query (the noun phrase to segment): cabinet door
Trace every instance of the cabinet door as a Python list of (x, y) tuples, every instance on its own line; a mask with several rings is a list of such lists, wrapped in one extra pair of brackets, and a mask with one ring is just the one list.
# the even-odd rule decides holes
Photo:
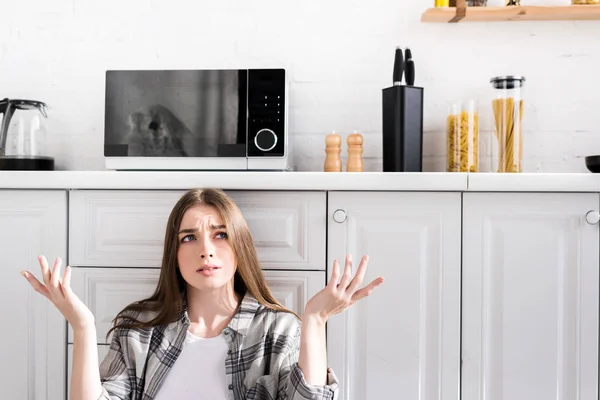
[[(94, 191), (82, 190), (71, 192), (70, 225), (71, 232), (70, 251), (70, 263), (75, 266), (106, 267), (133, 267), (160, 268), (164, 243), (165, 227), (172, 208), (183, 193), (179, 191)], [(267, 269), (325, 270), (326, 194), (321, 192), (268, 192), (232, 191), (228, 193), (240, 208), (249, 226), (262, 267)]]
[(353, 258), (353, 273), (355, 273), (361, 257), (367, 253), (370, 259), (364, 285), (381, 275), (386, 280), (371, 296), (355, 304), (343, 313), (332, 317), (328, 323), (328, 360), (341, 382), (340, 399), (351, 400), (382, 399), (387, 398), (431, 400), (435, 399), (456, 400), (459, 394), (460, 316), (460, 259), (461, 195), (457, 193), (346, 193), (334, 192), (329, 195), (328, 265), (332, 267), (334, 259), (338, 259), (343, 269), (345, 254), (350, 253)]
[[(155, 289), (159, 278), (160, 269), (140, 268), (73, 268), (71, 282), (73, 291), (87, 306), (94, 315), (95, 320), (98, 344), (111, 344), (112, 334), (107, 337), (107, 333), (113, 324), (113, 320), (124, 307), (134, 302), (151, 296)], [(68, 344), (73, 343), (73, 331), (69, 325), (68, 332)]]
[(262, 268), (286, 270), (294, 269), (301, 270), (318, 270), (325, 271), (326, 267), (326, 194), (322, 192), (258, 192), (234, 191), (228, 193), (234, 200), (242, 212), (252, 234)]
[(274, 271), (270, 270), (263, 272), (268, 285), (273, 295), (283, 306), (302, 317), (304, 310), (307, 301), (325, 286), (326, 282), (326, 271)]
[[(110, 344), (112, 335), (107, 338), (106, 334), (112, 326), (112, 320), (124, 307), (133, 302), (148, 297), (154, 292), (160, 273), (160, 269), (126, 268), (74, 268), (72, 276), (72, 286), (73, 290), (91, 310), (96, 319), (97, 344)], [(302, 315), (306, 301), (324, 287), (325, 281), (325, 271), (264, 271), (265, 278), (274, 296), (285, 306), (298, 314)], [(68, 343), (73, 343), (73, 334), (70, 326)]]
[(172, 208), (183, 193), (172, 191), (140, 191), (79, 190), (70, 192), (69, 222), (70, 228), (70, 265), (75, 266), (88, 266), (160, 268), (164, 243), (164, 237), (167, 221)]
[(66, 321), (47, 299), (33, 290), (27, 281), (21, 276), (20, 271), (27, 268), (42, 282), (37, 256), (41, 254), (45, 255), (51, 264), (59, 256), (66, 260), (67, 248), (67, 204), (66, 193), (61, 191), (0, 191), (0, 252), (2, 256), (2, 267), (0, 271), (0, 302), (4, 305), (2, 320), (3, 325), (0, 355), (0, 391), (3, 399), (43, 399), (52, 400), (65, 398), (65, 387)]
[(462, 400), (574, 399), (587, 400), (597, 399), (598, 369), (599, 237), (598, 226), (586, 223), (585, 213), (599, 208), (598, 194), (585, 193), (465, 193), (464, 198), (463, 265), (463, 344)]

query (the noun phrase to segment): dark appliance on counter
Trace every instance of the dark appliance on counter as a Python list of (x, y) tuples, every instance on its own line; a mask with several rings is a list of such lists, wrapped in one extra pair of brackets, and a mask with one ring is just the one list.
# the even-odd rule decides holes
[(46, 132), (44, 126), (44, 121), (47, 117), (46, 104), (40, 101), (19, 99), (11, 99), (5, 98), (0, 101), (0, 113), (3, 117), (0, 121), (0, 170), (54, 170), (54, 158), (44, 155), (46, 148)]
[[(382, 89), (382, 124), (383, 172), (422, 172), (423, 126), (423, 88), (414, 86), (415, 74), (415, 68), (411, 50), (407, 48), (403, 54), (402, 49), (396, 48), (393, 75), (393, 86)], [(405, 84), (402, 84), (402, 78), (405, 74)]]
[(585, 164), (588, 170), (593, 173), (600, 173), (600, 155), (591, 155), (585, 157)]
[(104, 151), (106, 169), (113, 170), (285, 170), (289, 169), (288, 156), (288, 103), (287, 74), (284, 68), (266, 69), (211, 69), (189, 70), (108, 70), (106, 76)]

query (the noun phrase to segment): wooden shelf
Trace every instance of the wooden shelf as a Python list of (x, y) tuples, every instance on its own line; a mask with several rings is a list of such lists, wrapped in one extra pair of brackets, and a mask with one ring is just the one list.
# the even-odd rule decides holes
[(579, 20), (600, 20), (600, 5), (572, 5), (568, 6), (516, 6), (494, 7), (472, 7), (460, 8), (456, 7), (436, 8), (428, 9), (422, 14), (421, 22), (440, 23), (473, 22), (514, 21), (556, 21)]

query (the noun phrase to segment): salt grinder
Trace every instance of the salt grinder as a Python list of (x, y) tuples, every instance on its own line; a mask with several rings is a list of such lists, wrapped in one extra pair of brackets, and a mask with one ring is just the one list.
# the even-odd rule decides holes
[(364, 164), (362, 156), (363, 152), (363, 138), (361, 134), (355, 132), (349, 135), (347, 139), (348, 151), (347, 172), (364, 172)]
[(340, 156), (342, 139), (339, 134), (332, 133), (326, 136), (326, 157), (324, 165), (324, 172), (342, 172), (342, 164)]

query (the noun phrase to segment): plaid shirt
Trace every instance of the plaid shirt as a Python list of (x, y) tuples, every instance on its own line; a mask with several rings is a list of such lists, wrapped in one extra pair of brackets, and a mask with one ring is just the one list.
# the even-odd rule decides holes
[[(298, 365), (300, 338), (300, 321), (292, 314), (271, 310), (261, 305), (247, 293), (233, 318), (223, 332), (229, 346), (225, 362), (228, 391), (228, 400), (321, 400), (337, 398), (339, 384), (333, 371), (328, 368), (328, 382), (325, 386), (308, 385)], [(185, 310), (178, 321), (165, 326), (157, 326), (147, 329), (118, 329), (114, 331), (108, 355), (100, 364), (100, 374), (103, 391), (100, 400), (153, 400), (162, 383), (181, 352), (190, 321)], [(149, 320), (150, 315), (138, 315), (137, 320)]]

